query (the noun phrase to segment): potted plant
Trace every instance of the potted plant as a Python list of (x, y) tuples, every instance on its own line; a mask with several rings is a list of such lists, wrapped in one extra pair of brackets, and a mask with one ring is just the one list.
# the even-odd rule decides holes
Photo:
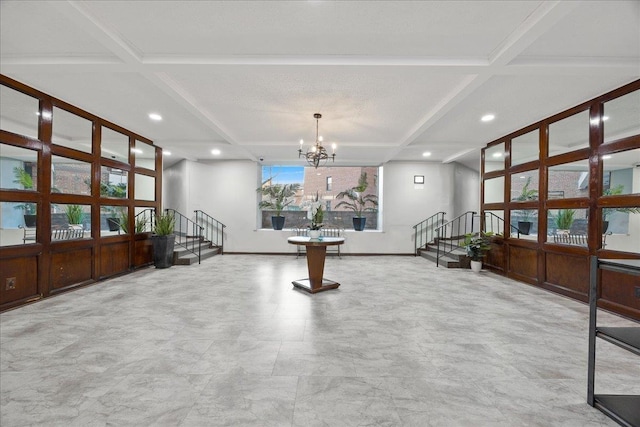
[[(520, 218), (518, 221), (518, 229), (521, 234), (525, 235), (529, 235), (532, 224), (531, 218), (533, 215), (531, 210), (519, 210)], [(523, 201), (538, 200), (538, 190), (530, 189), (529, 186), (531, 181), (531, 177), (528, 177), (526, 182), (522, 190), (520, 195), (514, 201)]]
[(167, 213), (155, 215), (155, 225), (153, 229), (154, 234), (152, 238), (154, 258), (154, 264), (156, 268), (170, 268), (173, 264), (173, 256), (175, 241), (175, 236), (174, 232), (175, 226), (175, 219), (173, 215), (168, 212)]
[[(603, 219), (602, 232), (603, 234), (607, 232), (609, 224), (609, 217), (612, 213), (616, 212), (631, 213), (640, 213), (640, 208), (602, 208), (602, 221)], [(612, 188), (606, 189), (603, 192), (603, 196), (616, 195), (623, 194), (624, 186), (620, 184)]]
[(81, 228), (84, 218), (84, 214), (82, 206), (75, 204), (65, 205), (65, 212), (70, 228)]
[(263, 183), (263, 185), (256, 190), (265, 198), (259, 203), (259, 207), (264, 210), (274, 210), (276, 214), (272, 216), (272, 226), (274, 230), (282, 230), (285, 222), (285, 217), (281, 216), (281, 212), (294, 201), (293, 197), (299, 189), (300, 185), (296, 183), (288, 184), (268, 184), (270, 179)]
[(311, 202), (308, 210), (307, 217), (312, 222), (309, 226), (309, 237), (313, 239), (317, 239), (320, 237), (321, 231), (323, 224), (324, 213), (322, 205), (322, 201), (319, 200), (319, 194), (317, 193), (314, 201)]
[(470, 233), (465, 235), (465, 239), (463, 245), (466, 249), (467, 255), (470, 259), (471, 269), (475, 272), (479, 272), (482, 267), (482, 259), (486, 253), (491, 249), (490, 242), (490, 237), (494, 234), (490, 232), (484, 233), (480, 232), (475, 234)]
[[(353, 219), (353, 226), (356, 231), (360, 231), (364, 230), (366, 223), (366, 217), (363, 216), (364, 212), (370, 211), (375, 212), (378, 205), (378, 197), (373, 194), (364, 194), (368, 187), (367, 177), (367, 173), (363, 172), (359, 178), (358, 185), (337, 194), (336, 199), (348, 199), (340, 202), (336, 205), (336, 209), (343, 206), (353, 211), (355, 215)], [(371, 204), (371, 206), (366, 205)]]
[(572, 225), (574, 220), (575, 213), (575, 209), (560, 209), (557, 214), (555, 218), (556, 227), (557, 229), (556, 234), (569, 234)]

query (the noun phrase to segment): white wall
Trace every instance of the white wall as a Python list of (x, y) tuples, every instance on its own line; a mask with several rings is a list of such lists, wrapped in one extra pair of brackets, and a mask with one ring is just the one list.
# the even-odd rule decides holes
[(468, 211), (472, 211), (480, 213), (480, 178), (478, 172), (467, 167), (457, 163), (453, 163), (454, 167), (454, 210), (452, 218)]
[[(164, 171), (164, 208), (173, 208), (190, 217), (195, 209), (200, 209), (227, 225), (225, 237), (225, 252), (282, 253), (295, 253), (295, 246), (287, 244), (286, 238), (292, 235), (291, 230), (276, 231), (268, 229), (257, 229), (259, 215), (257, 209), (258, 196), (256, 189), (260, 184), (260, 165), (251, 161), (214, 161), (209, 163), (193, 162), (185, 160)], [(454, 218), (455, 191), (465, 193), (459, 196), (461, 206), (474, 203), (477, 209), (478, 173), (457, 164), (414, 162), (391, 162), (384, 165), (382, 173), (383, 192), (382, 199), (382, 231), (347, 232), (346, 242), (342, 249), (343, 253), (367, 253), (408, 254), (413, 253), (414, 247), (412, 226), (439, 211), (447, 211), (447, 218)], [(425, 175), (425, 184), (421, 186), (413, 184), (414, 175)], [(475, 173), (475, 187), (470, 189), (465, 188), (473, 182), (473, 173)], [(457, 169), (460, 177), (454, 177)]]

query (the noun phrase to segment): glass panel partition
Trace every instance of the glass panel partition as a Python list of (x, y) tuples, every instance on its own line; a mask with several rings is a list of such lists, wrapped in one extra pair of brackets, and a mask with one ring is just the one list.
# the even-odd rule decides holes
[(92, 153), (92, 135), (93, 123), (84, 118), (60, 108), (54, 107), (53, 111), (52, 132), (52, 143), (85, 152)]
[(129, 163), (129, 138), (128, 136), (105, 127), (102, 127), (101, 146), (101, 157), (107, 158), (119, 161), (125, 163)]
[(582, 246), (586, 247), (588, 242), (587, 209), (569, 209), (563, 209), (549, 210), (547, 216), (547, 242), (572, 245)]
[(100, 194), (102, 197), (123, 198), (127, 198), (128, 194), (128, 172), (120, 169), (102, 166), (101, 169)]
[(39, 100), (6, 86), (0, 86), (0, 129), (33, 138), (38, 138), (39, 110)]
[(603, 164), (603, 195), (611, 195), (640, 194), (640, 149), (635, 149), (622, 152), (614, 153), (602, 156)]
[(589, 168), (588, 159), (578, 161), (554, 166), (548, 168), (548, 199), (581, 198), (589, 198)]
[(37, 151), (17, 147), (6, 144), (0, 144), (0, 188), (5, 189), (16, 189), (33, 191), (37, 191), (37, 159), (38, 155)]
[(37, 204), (25, 202), (0, 202), (0, 246), (6, 246), (36, 243), (36, 220)]
[(504, 170), (505, 166), (505, 143), (501, 143), (494, 146), (490, 147), (485, 150), (485, 157), (484, 161), (485, 163), (485, 167), (484, 171), (488, 172), (500, 170)]
[(604, 110), (602, 118), (604, 131), (604, 143), (608, 143), (614, 141), (627, 137), (640, 134), (640, 89), (625, 95), (607, 102), (603, 104)]
[(490, 179), (484, 181), (484, 203), (500, 203), (504, 202), (504, 177), (498, 177)]
[(585, 110), (549, 125), (549, 137), (548, 141), (549, 147), (549, 157), (558, 155), (564, 153), (578, 150), (589, 146), (589, 111)]
[(67, 204), (60, 204), (58, 203), (51, 206), (51, 221), (52, 241), (69, 240), (73, 240), (91, 237), (91, 205)]
[(610, 207), (602, 209), (603, 233), (603, 242), (602, 247), (606, 249), (636, 253), (640, 253), (640, 205), (633, 207)]
[(89, 163), (60, 156), (52, 156), (52, 167), (51, 171), (52, 179), (52, 184), (51, 193), (57, 193), (72, 194), (91, 195), (91, 164)]
[(142, 200), (155, 201), (155, 178), (153, 177), (141, 174), (135, 174), (135, 199)]
[(124, 234), (127, 234), (128, 230), (128, 212), (127, 207), (121, 206), (115, 206), (103, 205), (100, 209), (100, 233), (101, 237)]
[(539, 129), (535, 129), (535, 130), (520, 136), (513, 138), (511, 144), (511, 166), (513, 166), (532, 161), (539, 160)]
[(135, 143), (135, 147), (133, 150), (135, 157), (135, 163), (136, 167), (140, 167), (152, 170), (155, 170), (155, 147), (149, 144), (136, 140)]
[(511, 196), (510, 200), (522, 202), (538, 200), (539, 196), (539, 169), (527, 171), (511, 175)]

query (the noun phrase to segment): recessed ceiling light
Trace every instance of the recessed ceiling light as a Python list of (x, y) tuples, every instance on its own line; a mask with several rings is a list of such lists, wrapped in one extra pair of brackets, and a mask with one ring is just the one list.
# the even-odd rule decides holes
[(603, 154), (602, 159), (610, 159), (613, 157), (610, 155), (604, 155)]
[(162, 120), (162, 116), (159, 114), (155, 113), (151, 113), (147, 116), (152, 120), (156, 121), (160, 121)]
[(525, 177), (527, 176), (521, 176), (518, 178), (523, 179), (527, 178)]
[(602, 121), (607, 121), (609, 118), (609, 116), (603, 116), (602, 119)]
[(140, 149), (136, 148), (132, 148), (131, 151), (132, 152), (138, 154), (143, 154), (143, 151)]
[(171, 152), (166, 150), (163, 150), (163, 155), (170, 156), (171, 154)]
[(212, 149), (211, 152), (212, 155), (216, 155), (216, 156), (221, 154), (221, 151), (218, 149)]
[(495, 154), (494, 152), (493, 157), (496, 158), (502, 157), (502, 153), (498, 152), (496, 153)]
[(487, 114), (481, 117), (481, 121), (486, 122), (487, 122), (491, 121), (495, 119), (495, 115), (491, 114)]
[(428, 152), (423, 152), (422, 155), (423, 157), (427, 157), (431, 156), (431, 152), (430, 152), (426, 151)]

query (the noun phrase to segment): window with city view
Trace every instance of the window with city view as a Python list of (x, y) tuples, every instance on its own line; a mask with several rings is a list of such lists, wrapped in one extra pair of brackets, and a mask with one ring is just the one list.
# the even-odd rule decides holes
[[(316, 169), (312, 167), (292, 166), (262, 166), (262, 187), (276, 185), (293, 185), (294, 195), (290, 197), (280, 215), (285, 217), (285, 228), (306, 227), (309, 223), (306, 212), (308, 204), (317, 198), (322, 201), (325, 210), (324, 223), (346, 229), (353, 229), (352, 218), (362, 211), (362, 216), (366, 218), (365, 230), (378, 230), (378, 206), (370, 202), (363, 206), (339, 194), (359, 186), (359, 182), (362, 176), (366, 174), (366, 190), (362, 192), (363, 196), (371, 195), (375, 201), (379, 195), (379, 167), (325, 167)], [(277, 214), (276, 210), (268, 208), (263, 208), (261, 214), (261, 228), (272, 228), (271, 217)], [(261, 201), (268, 200), (268, 196), (263, 195)]]

